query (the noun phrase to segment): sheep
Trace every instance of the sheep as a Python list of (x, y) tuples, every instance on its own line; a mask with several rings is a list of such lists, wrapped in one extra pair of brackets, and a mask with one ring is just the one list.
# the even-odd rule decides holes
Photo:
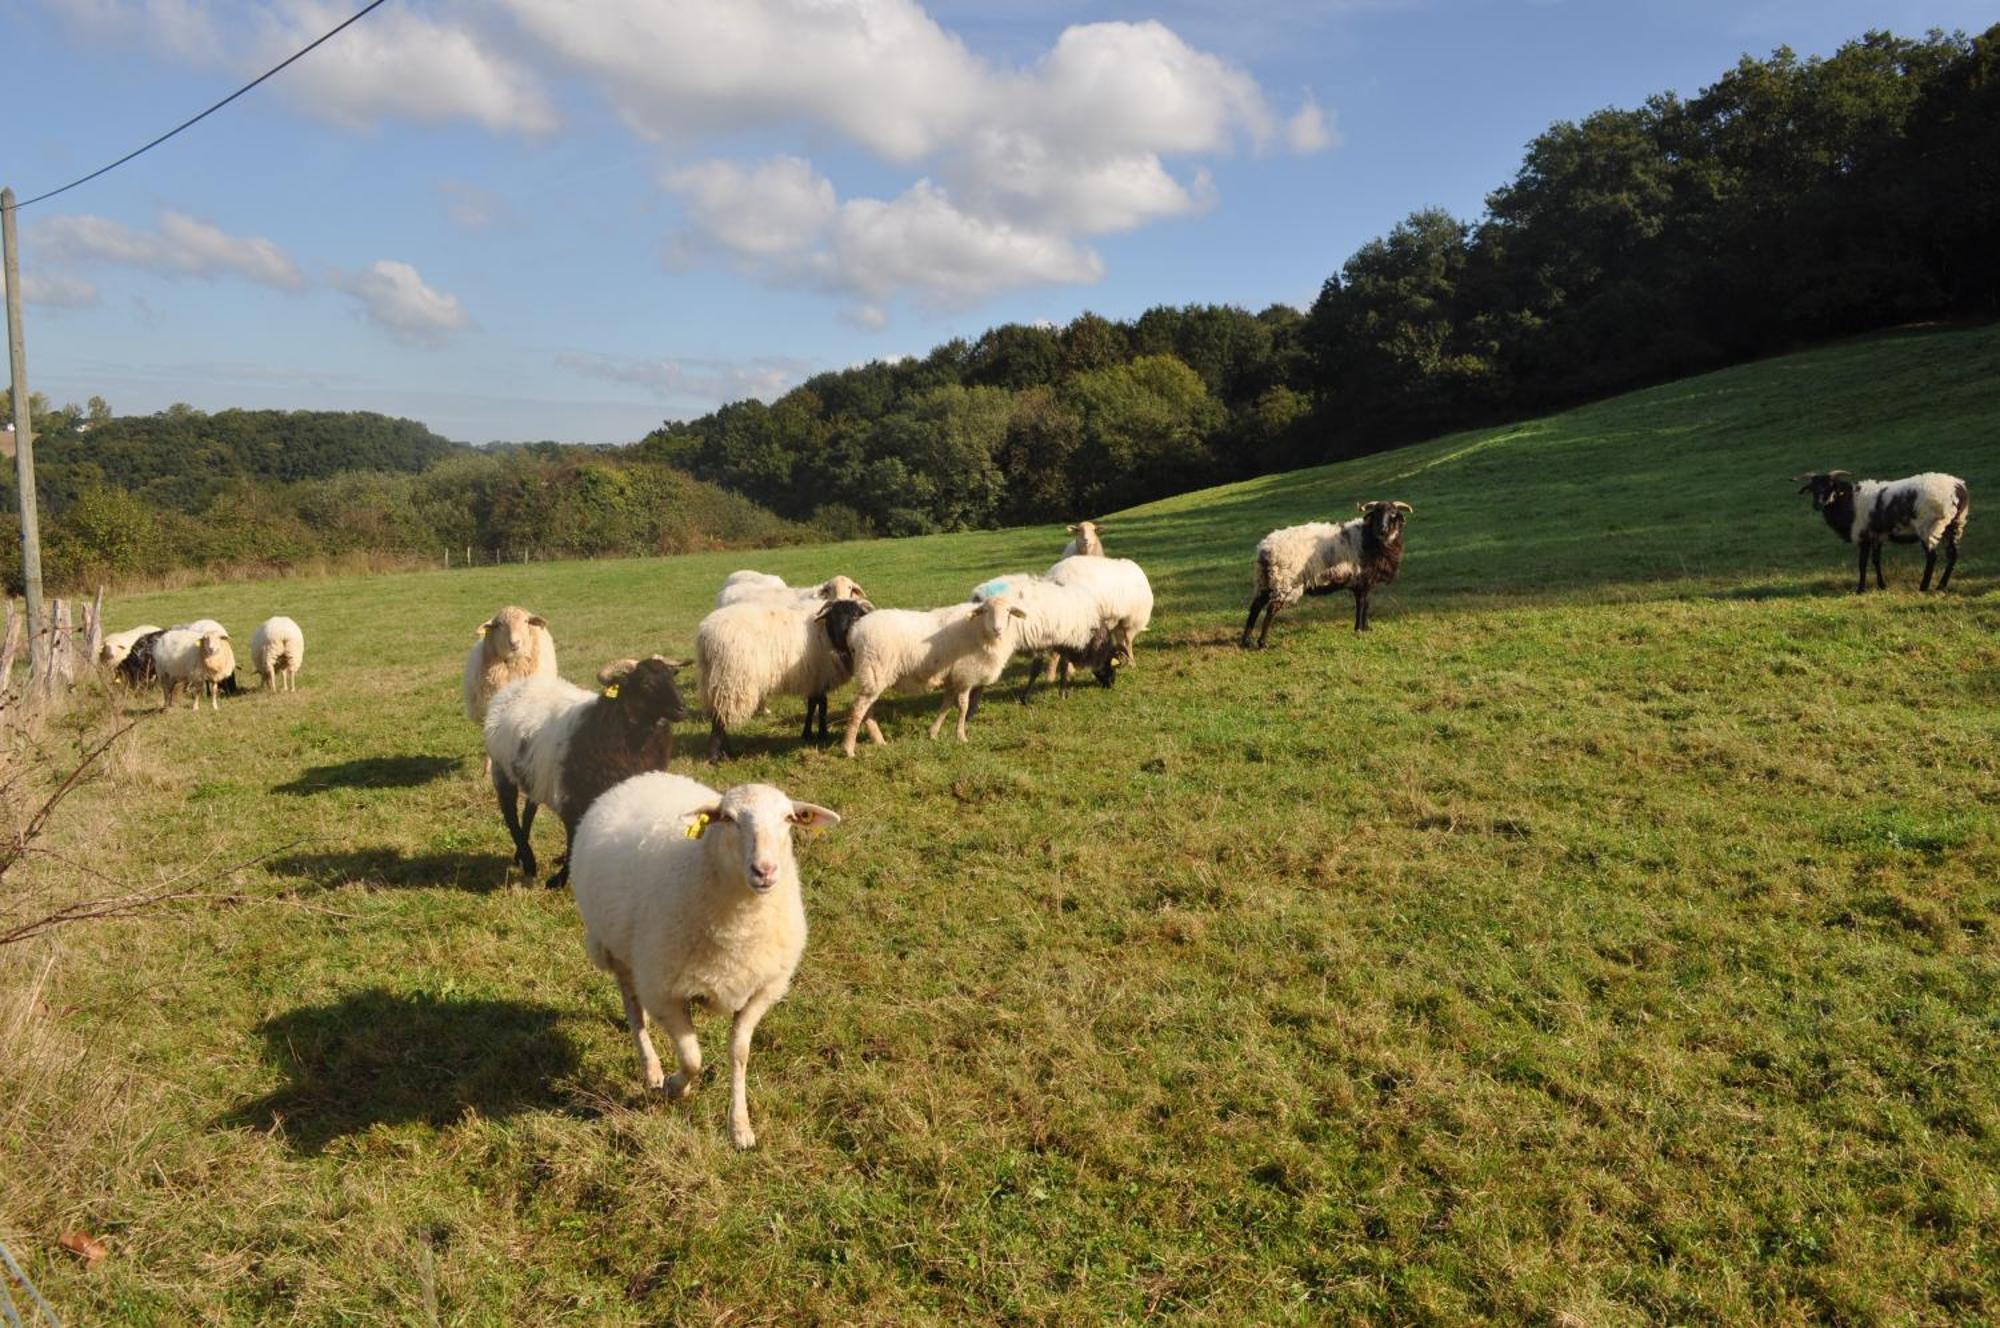
[(1057, 583), (1085, 588), (1096, 596), (1103, 620), (1112, 630), (1124, 665), (1134, 665), (1136, 636), (1148, 629), (1153, 609), (1153, 593), (1144, 571), (1133, 560), (1078, 554), (1060, 560), (1049, 569), (1046, 578)]
[(119, 666), (130, 654), (134, 646), (141, 638), (163, 631), (155, 625), (143, 625), (106, 636), (101, 643), (98, 662), (107, 668), (116, 671), (116, 676), (124, 676)]
[[(794, 800), (770, 784), (742, 784), (721, 793), (684, 776), (656, 772), (629, 779), (599, 798), (576, 831), (572, 890), (585, 927), (584, 948), (591, 963), (616, 979), (646, 1086), (677, 1102), (687, 1094), (703, 1063), (692, 1017), (697, 1000), (731, 1013), (731, 1138), (737, 1149), (749, 1149), (756, 1143), (747, 1108), (746, 1074), (751, 1042), (760, 1020), (787, 992), (805, 946), (807, 930), (792, 836), (793, 826), (817, 831), (840, 823), (839, 815), (824, 807)], [(649, 1016), (663, 1024), (673, 1042), (677, 1070), (666, 1077), (648, 1032)]]
[(295, 621), (286, 616), (274, 616), (259, 625), (253, 634), (251, 645), (252, 663), (267, 690), (280, 686), (289, 691), (296, 691), (296, 676), (303, 663), (304, 644), (302, 631)]
[(697, 627), (695, 654), (701, 703), (711, 722), (708, 761), (716, 764), (725, 754), (726, 733), (747, 721), (773, 695), (796, 695), (807, 699), (802, 741), (812, 741), (815, 715), (820, 743), (828, 739), (827, 694), (847, 681), (851, 671), (849, 640), (853, 626), (872, 610), (865, 600), (837, 600), (813, 605), (768, 599), (738, 602), (713, 610)]
[[(673, 723), (685, 717), (685, 708), (673, 675), (684, 663), (655, 656), (643, 661), (625, 659), (608, 665), (598, 674), (602, 692), (594, 692), (557, 678), (535, 677), (512, 682), (492, 700), (484, 728), (490, 775), (505, 825), (515, 845), (514, 861), (530, 879), (538, 872), (530, 835), (537, 806), (547, 806), (560, 818), (571, 841), (582, 815), (603, 791), (632, 775), (664, 769), (673, 755)], [(548, 885), (557, 889), (568, 880), (568, 851)], [(525, 798), (525, 809), (517, 816), (517, 798)]]
[(810, 604), (821, 601), (866, 600), (867, 596), (858, 584), (845, 575), (837, 575), (817, 585), (805, 587), (790, 587), (778, 576), (747, 570), (740, 570), (727, 577), (716, 598), (716, 608), (749, 601), (774, 600)]
[(128, 687), (135, 688), (156, 680), (155, 654), (158, 644), (167, 634), (167, 629), (153, 629), (135, 640), (116, 666), (116, 677)]
[(1408, 503), (1378, 500), (1356, 504), (1361, 516), (1338, 523), (1312, 523), (1275, 530), (1257, 543), (1253, 598), (1239, 644), (1251, 648), (1251, 630), (1262, 612), (1263, 621), (1254, 645), (1262, 649), (1275, 613), (1307, 596), (1351, 589), (1355, 600), (1355, 632), (1369, 631), (1369, 594), (1374, 587), (1395, 581), (1403, 554), (1403, 525), (1413, 509)]
[(1065, 526), (1065, 530), (1075, 536), (1064, 546), (1060, 558), (1067, 558), (1079, 555), (1103, 556), (1103, 550), (1098, 523), (1085, 521)]
[(858, 733), (865, 722), (872, 742), (880, 746), (886, 742), (870, 711), (881, 695), (893, 688), (906, 691), (944, 690), (948, 695), (929, 731), (934, 741), (956, 702), (958, 740), (966, 741), (966, 722), (973, 692), (997, 680), (1013, 653), (1017, 625), (1027, 616), (1011, 594), (1004, 591), (978, 604), (957, 604), (930, 611), (879, 610), (858, 621), (849, 634), (856, 699), (845, 729), (843, 752), (854, 758)]
[(505, 607), (476, 629), (476, 640), (467, 656), (463, 673), (463, 694), (466, 713), (475, 724), (483, 724), (493, 697), (509, 683), (529, 677), (558, 677), (555, 648), (544, 617), (517, 606)]
[(210, 632), (220, 632), (226, 635), (226, 629), (219, 621), (209, 618), (201, 618), (192, 621), (174, 625), (168, 630), (184, 630), (200, 635)]
[(1970, 513), (1969, 489), (1964, 479), (1931, 471), (1895, 481), (1853, 480), (1849, 472), (1839, 470), (1796, 476), (1802, 483), (1799, 493), (1811, 493), (1814, 510), (1821, 512), (1836, 535), (1858, 546), (1858, 593), (1865, 593), (1871, 556), (1879, 589), (1887, 590), (1880, 559), (1883, 541), (1923, 544), (1927, 556), (1919, 590), (1928, 593), (1940, 543), (1946, 551), (1945, 569), (1936, 589), (1945, 590), (1958, 557), (1958, 544)]
[[(1087, 667), (1104, 687), (1112, 686), (1118, 659), (1115, 649), (1104, 645), (1116, 639), (1104, 623), (1096, 594), (1086, 587), (1066, 585), (1027, 573), (1011, 573), (988, 580), (973, 589), (971, 600), (977, 603), (1001, 593), (1013, 593), (1026, 616), (1016, 629), (1015, 650), (1031, 657), (1028, 679), (1019, 700), (1028, 704), (1037, 677), (1043, 673), (1041, 656), (1047, 655), (1047, 677), (1061, 677), (1061, 691), (1068, 692), (1070, 670), (1079, 666)], [(971, 714), (976, 714), (979, 697), (975, 695)]]
[(185, 629), (170, 629), (157, 639), (152, 650), (152, 663), (163, 690), (163, 708), (172, 707), (178, 689), (189, 688), (192, 709), (197, 709), (204, 693), (210, 701), (212, 710), (219, 710), (218, 695), (222, 692), (225, 679), (233, 679), (235, 664), (232, 647), (226, 632), (210, 631), (199, 634)]

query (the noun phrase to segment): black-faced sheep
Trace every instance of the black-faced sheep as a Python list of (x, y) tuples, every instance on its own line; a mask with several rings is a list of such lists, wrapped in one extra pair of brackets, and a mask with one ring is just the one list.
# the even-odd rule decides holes
[[(515, 845), (515, 863), (531, 878), (538, 870), (530, 839), (536, 806), (549, 806), (572, 838), (583, 814), (604, 790), (637, 774), (664, 769), (674, 752), (673, 724), (686, 714), (673, 674), (683, 664), (656, 656), (641, 661), (623, 660), (600, 671), (601, 692), (593, 692), (557, 678), (528, 678), (505, 686), (489, 706), (484, 732), (491, 776), (503, 820)], [(559, 888), (568, 878), (568, 856), (548, 885)], [(526, 803), (517, 816), (516, 804), (521, 797)]]
[(1369, 631), (1369, 595), (1373, 588), (1395, 581), (1403, 553), (1403, 528), (1412, 506), (1398, 501), (1371, 501), (1357, 504), (1361, 516), (1341, 523), (1309, 523), (1270, 532), (1257, 544), (1254, 593), (1240, 642), (1245, 649), (1252, 646), (1251, 632), (1261, 612), (1263, 620), (1254, 644), (1262, 649), (1275, 613), (1307, 596), (1351, 590), (1355, 599), (1355, 631)]
[(724, 756), (726, 734), (749, 720), (771, 696), (802, 695), (807, 703), (802, 741), (812, 741), (816, 716), (819, 742), (828, 737), (828, 693), (847, 682), (853, 666), (848, 642), (854, 625), (873, 610), (865, 600), (841, 599), (828, 602), (755, 599), (725, 605), (706, 615), (696, 631), (696, 654), (701, 702), (712, 723), (708, 758), (713, 764)]
[(1871, 557), (1879, 589), (1887, 589), (1880, 562), (1883, 542), (1922, 543), (1927, 554), (1920, 590), (1928, 592), (1940, 544), (1947, 555), (1938, 590), (1946, 589), (1958, 556), (1958, 544), (1971, 511), (1967, 482), (1952, 475), (1930, 472), (1894, 481), (1854, 480), (1847, 471), (1838, 470), (1797, 476), (1802, 494), (1812, 494), (1813, 508), (1822, 514), (1836, 534), (1857, 546), (1858, 572), (1857, 593), (1865, 593)]

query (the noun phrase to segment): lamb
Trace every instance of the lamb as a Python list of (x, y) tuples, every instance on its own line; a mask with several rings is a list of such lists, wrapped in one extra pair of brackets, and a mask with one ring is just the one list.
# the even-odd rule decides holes
[(156, 640), (152, 649), (152, 664), (163, 691), (163, 708), (171, 707), (179, 690), (185, 686), (190, 692), (192, 709), (197, 709), (204, 693), (210, 701), (212, 710), (219, 710), (218, 695), (224, 690), (223, 683), (234, 678), (235, 662), (227, 632), (209, 631), (200, 634), (184, 629), (170, 629)]
[(886, 742), (870, 711), (880, 696), (892, 688), (905, 691), (944, 690), (948, 695), (929, 731), (934, 741), (956, 702), (958, 740), (965, 741), (968, 712), (974, 692), (997, 680), (1013, 652), (1017, 626), (1027, 616), (1013, 595), (1004, 591), (980, 603), (952, 605), (930, 611), (878, 610), (856, 623), (849, 635), (856, 699), (845, 730), (843, 750), (849, 758), (855, 757), (857, 736), (864, 723), (874, 744)]
[(791, 588), (778, 576), (749, 570), (740, 570), (727, 577), (716, 598), (716, 608), (754, 600), (775, 600), (809, 604), (821, 601), (866, 600), (866, 594), (858, 584), (845, 575), (837, 575), (815, 586)]
[(1312, 523), (1276, 530), (1266, 535), (1257, 546), (1253, 597), (1240, 642), (1245, 649), (1252, 645), (1250, 633), (1261, 612), (1264, 618), (1254, 645), (1262, 649), (1275, 613), (1299, 601), (1302, 596), (1327, 594), (1344, 588), (1352, 591), (1355, 601), (1355, 631), (1369, 631), (1369, 594), (1374, 587), (1395, 581), (1403, 553), (1403, 525), (1414, 509), (1405, 502), (1378, 500), (1356, 504), (1362, 516), (1339, 523)]
[[(761, 1019), (787, 992), (805, 946), (807, 930), (792, 836), (793, 826), (818, 832), (842, 819), (828, 808), (793, 800), (772, 785), (744, 783), (721, 793), (683, 776), (656, 772), (628, 780), (599, 799), (577, 829), (572, 888), (585, 928), (585, 950), (593, 965), (615, 977), (638, 1054), (643, 1082), (672, 1101), (684, 1098), (703, 1063), (692, 1017), (695, 1001), (731, 1012), (731, 1136), (736, 1148), (749, 1149), (756, 1143), (747, 1108), (746, 1073), (752, 1038)], [(664, 1025), (675, 1046), (676, 1072), (666, 1077), (648, 1032), (649, 1016)]]
[(1104, 623), (1096, 595), (1086, 587), (1066, 585), (1027, 573), (1012, 573), (986, 581), (972, 591), (971, 599), (975, 604), (1001, 593), (1013, 593), (1025, 615), (1016, 632), (1015, 650), (1031, 657), (1028, 680), (1019, 700), (1028, 703), (1037, 677), (1043, 673), (1041, 656), (1048, 655), (1048, 677), (1060, 675), (1062, 692), (1067, 693), (1071, 669), (1081, 666), (1092, 672), (1103, 687), (1112, 686), (1118, 661), (1114, 636)]
[(118, 671), (117, 676), (124, 677), (120, 666), (131, 653), (134, 646), (141, 638), (159, 633), (164, 629), (151, 625), (143, 625), (106, 636), (101, 644), (98, 662), (107, 668)]
[(805, 696), (807, 705), (802, 741), (812, 741), (815, 714), (821, 743), (828, 740), (827, 693), (847, 682), (852, 666), (849, 644), (852, 630), (872, 609), (865, 600), (835, 600), (818, 605), (760, 598), (727, 605), (707, 614), (697, 629), (695, 652), (701, 702), (711, 721), (708, 761), (717, 763), (725, 753), (726, 732), (745, 723), (773, 695)]
[(475, 642), (466, 659), (463, 677), (463, 694), (466, 713), (474, 723), (483, 725), (492, 698), (509, 683), (531, 677), (556, 678), (558, 674), (555, 648), (544, 617), (517, 606), (507, 606), (477, 628)]
[(1879, 589), (1887, 590), (1880, 559), (1883, 541), (1923, 544), (1927, 556), (1919, 590), (1928, 593), (1940, 543), (1946, 551), (1945, 569), (1936, 589), (1945, 590), (1958, 557), (1958, 544), (1970, 514), (1969, 488), (1962, 478), (1931, 471), (1895, 481), (1853, 480), (1849, 472), (1839, 470), (1796, 476), (1803, 483), (1798, 493), (1811, 493), (1814, 510), (1821, 512), (1836, 535), (1858, 546), (1858, 593), (1865, 593), (1871, 556)]
[(1095, 522), (1085, 521), (1065, 526), (1065, 530), (1074, 536), (1064, 547), (1060, 557), (1067, 558), (1079, 555), (1103, 556), (1103, 550), (1099, 526)]
[(304, 644), (302, 631), (295, 621), (286, 616), (273, 616), (258, 626), (253, 635), (251, 645), (252, 663), (267, 690), (282, 685), (284, 690), (295, 691), (297, 674), (303, 663)]
[[(529, 838), (537, 806), (548, 806), (562, 821), (570, 840), (589, 805), (608, 788), (634, 775), (664, 769), (673, 754), (673, 723), (685, 717), (685, 708), (673, 675), (684, 664), (657, 656), (644, 660), (620, 660), (599, 672), (600, 693), (552, 677), (533, 677), (503, 687), (489, 708), (484, 728), (490, 775), (505, 825), (515, 845), (514, 861), (531, 878), (538, 870)], [(568, 880), (568, 852), (548, 885), (558, 888)], [(517, 817), (518, 798), (525, 798), (525, 807)]]
[(1149, 627), (1153, 609), (1153, 596), (1147, 576), (1137, 563), (1129, 559), (1113, 559), (1095, 555), (1079, 554), (1059, 560), (1046, 574), (1049, 580), (1086, 589), (1096, 596), (1102, 618), (1112, 630), (1124, 665), (1134, 665), (1136, 637)]

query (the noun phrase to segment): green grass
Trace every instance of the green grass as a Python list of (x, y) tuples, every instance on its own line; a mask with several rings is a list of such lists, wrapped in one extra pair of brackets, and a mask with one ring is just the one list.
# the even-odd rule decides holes
[[(779, 703), (722, 778), (772, 781), (847, 818), (801, 850), (812, 936), (795, 989), (762, 1026), (749, 1078), (759, 1149), (729, 1149), (725, 1076), (671, 1107), (643, 1093), (610, 982), (587, 965), (567, 896), (507, 883), (503, 834), (456, 693), (470, 627), (508, 600), (549, 614), (569, 677), (639, 649), (683, 654), (721, 576), (748, 560), (799, 581), (845, 570), (887, 605), (943, 603), (992, 573), (1048, 562), (1059, 530), (1008, 531), (776, 552), (240, 585), (125, 599), (113, 620), (296, 616), (309, 636), (300, 693), (144, 719), (116, 771), (73, 802), (53, 846), (143, 880), (177, 870), (273, 900), (77, 930), (0, 955), (0, 992), (46, 980), (40, 1005), (1, 1002), (0, 1233), (75, 1323), (1065, 1323), (1162, 1317), (1204, 1323), (1970, 1323), (2000, 1318), (2000, 518), (1976, 513), (1951, 594), (1918, 598), (1915, 554), (1892, 549), (1890, 594), (1853, 597), (1850, 554), (1791, 491), (1799, 469), (1950, 470), (2000, 496), (2000, 328), (1880, 337), (1690, 380), (1550, 418), (1160, 502), (1108, 521), (1107, 546), (1148, 566), (1161, 608), (1120, 686), (1022, 708), (992, 694), (965, 747), (922, 739), (929, 698), (889, 707), (890, 745), (853, 762), (793, 745), (796, 703)], [(1378, 496), (1414, 503), (1404, 575), (1357, 637), (1343, 596), (1280, 617), (1266, 653), (1236, 650), (1256, 536)], [(70, 1226), (104, 1234), (112, 1254), (88, 1272), (53, 1245)], [(60, 892), (91, 883), (46, 859), (30, 885)]]

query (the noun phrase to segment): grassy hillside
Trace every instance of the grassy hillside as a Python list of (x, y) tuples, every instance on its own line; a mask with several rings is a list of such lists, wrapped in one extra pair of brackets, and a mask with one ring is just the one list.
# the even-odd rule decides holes
[[(178, 871), (263, 901), (77, 930), (0, 953), (0, 1234), (74, 1322), (750, 1323), (1179, 1320), (1196, 1322), (1963, 1323), (2000, 1316), (2000, 532), (2000, 329), (1882, 337), (1699, 378), (1539, 421), (1174, 499), (1112, 518), (1106, 544), (1149, 567), (1161, 610), (1119, 688), (1021, 707), (994, 695), (965, 747), (922, 739), (929, 699), (890, 707), (890, 745), (853, 762), (793, 745), (796, 703), (781, 703), (723, 780), (771, 780), (848, 818), (802, 851), (812, 938), (793, 994), (763, 1023), (749, 1078), (759, 1149), (729, 1150), (724, 1076), (673, 1108), (645, 1097), (610, 982), (587, 966), (568, 897), (513, 884), (456, 681), (471, 626), (507, 600), (546, 611), (573, 679), (622, 652), (680, 652), (736, 554), (218, 587), (120, 601), (114, 621), (298, 617), (310, 641), (299, 693), (144, 719), (114, 773), (73, 802), (29, 888), (104, 892), (70, 862), (145, 881)], [(1794, 471), (1828, 465), (1892, 475), (1935, 466), (1969, 478), (1977, 509), (1951, 594), (1917, 598), (1918, 557), (1892, 550), (1889, 595), (1851, 596), (1849, 554), (1792, 493)], [(1376, 496), (1414, 503), (1404, 575), (1357, 638), (1345, 599), (1309, 601), (1254, 655), (1236, 650), (1256, 535)], [(771, 552), (755, 561), (796, 581), (845, 570), (887, 605), (942, 603), (994, 572), (1045, 564), (1063, 536), (1033, 529)], [(53, 1243), (73, 1226), (104, 1234), (111, 1255), (87, 1272)]]

